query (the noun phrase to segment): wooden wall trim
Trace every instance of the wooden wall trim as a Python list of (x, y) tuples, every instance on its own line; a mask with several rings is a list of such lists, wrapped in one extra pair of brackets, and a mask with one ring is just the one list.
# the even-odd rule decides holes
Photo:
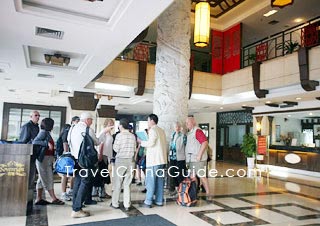
[(144, 94), (146, 81), (147, 64), (147, 62), (145, 61), (139, 61), (138, 64), (139, 68), (138, 69), (138, 86), (135, 92), (135, 95), (142, 96)]

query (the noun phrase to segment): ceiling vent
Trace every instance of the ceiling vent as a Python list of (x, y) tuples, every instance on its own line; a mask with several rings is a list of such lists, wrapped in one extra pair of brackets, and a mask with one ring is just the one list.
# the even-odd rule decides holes
[(280, 22), (276, 20), (271, 20), (273, 21), (268, 22), (268, 24), (273, 25), (277, 24), (278, 23)]
[(49, 38), (58, 39), (62, 39), (64, 34), (64, 32), (62, 31), (54, 30), (46, 28), (36, 27), (36, 35), (45, 37)]
[(38, 74), (38, 77), (45, 78), (54, 78), (54, 75), (44, 74)]

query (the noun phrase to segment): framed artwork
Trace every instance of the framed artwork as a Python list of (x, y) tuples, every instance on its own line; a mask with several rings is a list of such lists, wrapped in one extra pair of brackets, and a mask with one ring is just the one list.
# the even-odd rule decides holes
[(313, 127), (314, 136), (320, 135), (320, 124), (315, 124)]
[(276, 142), (280, 142), (281, 141), (280, 136), (281, 132), (281, 128), (280, 125), (276, 125), (276, 130), (275, 128), (276, 132)]

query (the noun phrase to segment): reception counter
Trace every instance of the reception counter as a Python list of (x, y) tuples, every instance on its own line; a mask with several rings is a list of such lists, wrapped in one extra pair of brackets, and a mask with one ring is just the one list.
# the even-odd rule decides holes
[[(293, 146), (287, 146), (273, 145), (269, 147), (269, 162), (267, 162), (268, 158), (265, 159), (264, 163), (277, 166), (281, 166), (296, 169), (306, 170), (311, 171), (320, 172), (320, 149), (318, 148), (303, 147)], [(290, 163), (286, 160), (286, 156), (289, 154), (294, 154), (300, 157), (300, 161), (296, 163)]]
[(22, 216), (26, 215), (28, 198), (28, 185), (30, 165), (30, 157), (33, 153), (32, 144), (1, 144), (0, 147), (0, 212), (0, 216)]

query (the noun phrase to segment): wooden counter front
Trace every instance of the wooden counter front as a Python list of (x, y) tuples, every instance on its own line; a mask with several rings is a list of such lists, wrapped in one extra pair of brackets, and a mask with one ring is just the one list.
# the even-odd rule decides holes
[[(269, 163), (270, 165), (281, 166), (296, 169), (297, 169), (320, 172), (320, 154), (312, 152), (307, 152), (291, 151), (285, 150), (269, 149)], [(285, 155), (292, 153), (298, 155), (301, 159), (302, 160), (298, 163), (294, 164), (288, 163), (285, 159)]]
[(0, 216), (21, 216), (26, 215), (28, 194), (28, 186), (30, 163), (30, 157), (32, 153), (32, 144), (1, 144), (0, 147)]

